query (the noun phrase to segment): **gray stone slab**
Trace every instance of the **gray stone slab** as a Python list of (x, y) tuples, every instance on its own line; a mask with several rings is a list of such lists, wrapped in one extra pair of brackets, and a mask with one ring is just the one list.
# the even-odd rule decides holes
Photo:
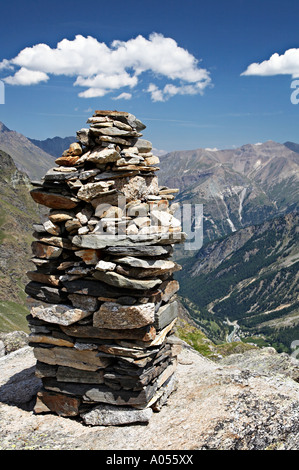
[(155, 245), (153, 246), (141, 245), (139, 246), (130, 246), (126, 247), (122, 246), (114, 246), (105, 248), (105, 252), (112, 255), (119, 256), (134, 256), (151, 257), (155, 257), (167, 255), (171, 255), (173, 251), (173, 246), (163, 246)]
[(108, 425), (117, 426), (126, 424), (139, 423), (145, 423), (149, 422), (153, 412), (151, 408), (146, 408), (141, 410), (125, 407), (116, 406), (110, 405), (106, 405), (102, 404), (83, 414), (81, 416), (85, 424), (91, 426), (110, 426)]
[(177, 301), (175, 301), (164, 305), (159, 308), (158, 312), (156, 312), (155, 317), (155, 321), (154, 325), (157, 330), (161, 330), (162, 329), (172, 322), (178, 315), (178, 305)]

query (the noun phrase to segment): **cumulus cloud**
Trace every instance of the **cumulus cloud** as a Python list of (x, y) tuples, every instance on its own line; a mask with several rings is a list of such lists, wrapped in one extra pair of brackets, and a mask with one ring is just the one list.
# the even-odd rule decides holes
[(15, 75), (5, 78), (4, 79), (5, 82), (11, 85), (20, 85), (25, 86), (34, 85), (48, 80), (49, 78), (47, 74), (43, 72), (39, 71), (35, 71), (26, 69), (25, 67), (21, 67), (15, 74)]
[[(110, 47), (90, 36), (86, 37), (78, 35), (72, 40), (64, 39), (58, 43), (56, 48), (52, 48), (46, 44), (38, 44), (21, 50), (17, 56), (10, 60), (4, 59), (0, 64), (0, 71), (17, 69), (14, 75), (6, 76), (5, 81), (12, 85), (33, 85), (48, 80), (50, 75), (74, 77), (74, 85), (85, 89), (79, 92), (79, 97), (86, 98), (100, 97), (124, 88), (132, 90), (140, 83), (142, 74), (149, 73), (152, 81), (160, 82), (164, 79), (172, 82), (159, 89), (156, 83), (151, 83), (147, 90), (154, 101), (164, 101), (178, 94), (194, 95), (202, 93), (211, 82), (210, 74), (207, 70), (198, 66), (198, 60), (185, 49), (179, 47), (175, 40), (167, 38), (160, 34), (154, 33), (147, 39), (140, 35), (127, 41), (113, 41)], [(127, 99), (133, 95), (125, 91), (117, 96)]]
[(299, 78), (299, 48), (292, 48), (284, 52), (284, 54), (280, 55), (278, 53), (274, 53), (269, 59), (264, 61), (260, 63), (251, 63), (248, 67), (241, 75), (246, 76), (254, 75), (265, 76), (270, 76), (282, 74), (292, 75), (293, 78)]

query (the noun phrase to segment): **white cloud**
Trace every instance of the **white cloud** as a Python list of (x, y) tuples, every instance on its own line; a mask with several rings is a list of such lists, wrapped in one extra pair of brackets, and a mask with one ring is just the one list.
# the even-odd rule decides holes
[(5, 69), (9, 70), (13, 70), (14, 69), (12, 65), (10, 65), (10, 61), (6, 59), (4, 59), (0, 64), (0, 70), (5, 70)]
[(24, 67), (21, 68), (21, 69), (16, 72), (14, 76), (11, 76), (3, 79), (5, 82), (11, 85), (20, 85), (24, 86), (35, 85), (41, 82), (46, 81), (49, 79), (49, 78), (46, 73), (39, 71), (35, 71), (29, 70)]
[(151, 95), (151, 97), (154, 102), (163, 101), (165, 100), (163, 94), (164, 93), (160, 90), (158, 88), (155, 84), (151, 83), (148, 88), (147, 90)]
[[(10, 60), (4, 59), (0, 64), (0, 70), (18, 69), (14, 75), (6, 77), (6, 82), (12, 85), (35, 84), (49, 79), (49, 75), (75, 77), (74, 86), (79, 86), (86, 89), (78, 93), (83, 98), (101, 97), (113, 91), (125, 88), (134, 89), (139, 84), (141, 74), (149, 73), (156, 82), (167, 79), (173, 81), (160, 90), (156, 84), (152, 83), (147, 89), (154, 101), (164, 101), (178, 94), (200, 94), (211, 82), (210, 74), (207, 70), (198, 66), (198, 60), (185, 49), (179, 47), (174, 39), (165, 37), (161, 34), (153, 33), (147, 39), (140, 35), (127, 41), (113, 41), (110, 47), (90, 36), (86, 37), (78, 35), (72, 40), (64, 39), (58, 43), (56, 48), (52, 48), (46, 44), (39, 44), (21, 50), (17, 56)], [(132, 94), (125, 91), (126, 95), (120, 95), (127, 97)]]
[(260, 63), (254, 63), (250, 64), (246, 70), (240, 75), (246, 76), (253, 75), (266, 76), (270, 76), (282, 74), (292, 75), (293, 79), (299, 77), (299, 49), (293, 48), (288, 50), (287, 50), (281, 55), (275, 53), (271, 56), (269, 60), (266, 60)]
[(204, 82), (198, 82), (194, 84), (188, 85), (181, 85), (177, 86), (172, 84), (166, 84), (163, 89), (159, 89), (155, 84), (150, 84), (147, 90), (151, 95), (152, 101), (166, 101), (170, 98), (176, 95), (190, 95), (203, 94), (204, 89), (207, 85), (207, 82), (203, 81)]
[(130, 100), (132, 97), (132, 95), (133, 94), (124, 92), (122, 93), (121, 94), (117, 96), (112, 98), (113, 100), (117, 100), (121, 99)]
[(108, 92), (109, 91), (104, 89), (98, 88), (90, 88), (83, 92), (79, 92), (78, 96), (84, 98), (90, 98), (101, 97), (105, 96)]

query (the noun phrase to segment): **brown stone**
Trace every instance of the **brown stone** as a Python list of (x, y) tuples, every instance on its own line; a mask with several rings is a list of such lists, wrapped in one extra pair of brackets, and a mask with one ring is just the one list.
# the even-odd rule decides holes
[(174, 193), (178, 193), (179, 191), (180, 190), (176, 188), (172, 189), (168, 188), (166, 189), (161, 189), (159, 192), (160, 195), (168, 195)]
[(79, 407), (81, 403), (81, 400), (75, 397), (71, 397), (66, 395), (52, 392), (48, 391), (40, 391), (37, 395), (37, 399), (36, 404), (34, 408), (34, 412), (38, 414), (46, 412), (53, 412), (61, 416), (77, 416), (79, 413)]
[(55, 224), (50, 220), (47, 220), (43, 225), (44, 229), (49, 233), (56, 236), (60, 235), (61, 231), (61, 227)]
[(79, 219), (75, 218), (68, 220), (65, 223), (65, 227), (68, 232), (73, 232), (71, 231), (77, 230), (81, 227), (82, 227), (81, 223), (80, 223)]
[(145, 158), (145, 161), (146, 165), (152, 165), (159, 164), (160, 162), (159, 158), (156, 156), (149, 156)]
[(57, 247), (66, 249), (71, 250), (75, 249), (69, 239), (56, 236), (53, 236), (44, 234), (40, 234), (36, 232), (34, 234), (35, 238), (38, 238), (39, 241), (43, 243)]
[(62, 248), (48, 245), (38, 242), (39, 241), (36, 241), (32, 242), (31, 247), (33, 255), (39, 258), (46, 259), (52, 259), (56, 258), (60, 256), (62, 252)]
[(147, 204), (149, 204), (150, 211), (157, 211), (155, 210), (167, 211), (169, 206), (169, 204), (168, 200), (164, 199), (160, 199), (162, 200), (155, 201), (151, 201)]
[(68, 156), (62, 156), (56, 159), (55, 162), (57, 165), (61, 166), (72, 167), (76, 164), (80, 157), (78, 156), (66, 155)]
[(29, 339), (29, 343), (35, 343), (48, 344), (56, 346), (67, 347), (73, 347), (74, 343), (70, 341), (60, 338), (56, 338), (52, 336), (46, 335), (30, 334)]
[(71, 144), (67, 152), (69, 152), (67, 153), (74, 156), (78, 156), (82, 155), (82, 149), (81, 145), (77, 142), (75, 142)]
[(55, 209), (71, 209), (77, 206), (79, 201), (75, 198), (70, 196), (66, 196), (59, 194), (51, 193), (44, 191), (40, 189), (32, 189), (30, 193), (34, 201), (39, 204), (44, 205), (47, 207)]
[(68, 220), (72, 219), (74, 216), (74, 214), (70, 212), (54, 210), (51, 210), (49, 214), (49, 218), (52, 223), (66, 222)]
[(100, 261), (101, 257), (101, 252), (100, 250), (88, 249), (82, 249), (84, 250), (79, 250), (75, 252), (75, 255), (79, 257), (83, 260), (85, 264), (90, 265), (95, 265)]
[(129, 113), (120, 111), (112, 110), (96, 110), (94, 114), (94, 117), (99, 116), (108, 116), (113, 119), (114, 118), (123, 117), (127, 118), (129, 117)]
[(171, 281), (166, 281), (161, 284), (160, 288), (162, 292), (162, 299), (164, 303), (168, 302), (171, 297), (179, 290), (179, 285), (178, 281), (174, 280), (169, 280)]
[(36, 282), (40, 282), (40, 283), (56, 287), (60, 285), (59, 276), (54, 275), (46, 274), (36, 271), (28, 271), (26, 274), (29, 279)]

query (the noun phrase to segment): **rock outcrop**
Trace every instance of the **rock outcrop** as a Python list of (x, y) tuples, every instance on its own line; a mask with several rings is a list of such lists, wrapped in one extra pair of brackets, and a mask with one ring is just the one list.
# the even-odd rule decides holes
[(285, 354), (278, 354), (271, 348), (249, 351), (243, 354), (233, 355), (217, 363), (208, 360), (183, 343), (181, 352), (178, 357), (177, 378), (177, 387), (159, 413), (154, 413), (146, 426), (142, 423), (135, 423), (124, 427), (119, 419), (118, 425), (93, 427), (85, 424), (81, 421), (66, 419), (53, 414), (40, 415), (33, 412), (34, 401), (42, 381), (34, 375), (36, 360), (30, 347), (23, 348), (0, 359), (0, 394), (1, 450), (13, 449), (52, 450), (109, 450), (117, 454), (117, 450), (130, 450), (133, 456), (135, 450), (169, 450), (196, 453), (197, 450), (299, 450), (299, 383), (293, 379), (298, 377), (299, 361)]

